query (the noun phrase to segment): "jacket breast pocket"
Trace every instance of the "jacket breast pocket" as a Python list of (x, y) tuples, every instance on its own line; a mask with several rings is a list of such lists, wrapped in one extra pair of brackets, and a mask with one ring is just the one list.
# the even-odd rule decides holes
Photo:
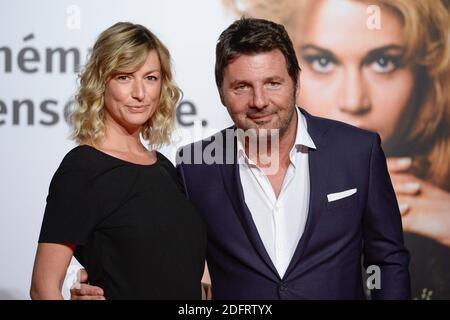
[(358, 201), (358, 192), (347, 197), (332, 201), (327, 202), (327, 209), (330, 210), (345, 209), (355, 207)]

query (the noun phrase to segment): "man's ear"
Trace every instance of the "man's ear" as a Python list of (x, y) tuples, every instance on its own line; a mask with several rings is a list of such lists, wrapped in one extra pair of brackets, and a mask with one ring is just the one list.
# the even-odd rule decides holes
[(223, 89), (221, 88), (219, 88), (219, 94), (222, 105), (226, 107), (226, 105), (223, 93)]

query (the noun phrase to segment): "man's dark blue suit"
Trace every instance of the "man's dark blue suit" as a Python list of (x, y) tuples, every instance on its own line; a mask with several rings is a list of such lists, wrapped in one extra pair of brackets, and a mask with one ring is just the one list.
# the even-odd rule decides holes
[[(307, 122), (307, 129), (317, 149), (309, 149), (310, 201), (305, 229), (285, 275), (281, 279), (264, 247), (245, 201), (239, 174), (239, 166), (236, 162), (236, 147), (228, 148), (223, 142), (222, 157), (226, 157), (233, 153), (233, 164), (221, 164), (193, 163), (195, 149), (204, 151), (216, 138), (225, 138), (225, 130), (210, 138), (183, 147), (178, 154), (178, 170), (187, 196), (198, 209), (207, 226), (208, 238), (208, 249), (207, 260), (212, 282), (213, 299), (365, 299), (361, 262), (362, 258), (365, 267), (376, 264), (380, 269), (381, 288), (370, 291), (373, 299), (410, 299), (409, 254), (403, 244), (401, 219), (396, 198), (387, 169), (385, 157), (380, 145), (380, 137), (376, 134), (336, 121), (315, 117), (300, 109)], [(326, 195), (354, 188), (358, 189), (356, 193), (346, 198), (330, 202)]]

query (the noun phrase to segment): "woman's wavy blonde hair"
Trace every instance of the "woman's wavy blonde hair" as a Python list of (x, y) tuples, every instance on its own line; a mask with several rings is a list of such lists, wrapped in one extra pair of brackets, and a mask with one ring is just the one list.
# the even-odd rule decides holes
[[(446, 190), (450, 190), (450, 53), (449, 32), (450, 16), (448, 8), (450, 4), (450, 0), (380, 0), (368, 2), (367, 0), (354, 0), (372, 4), (376, 2), (393, 10), (401, 18), (406, 45), (405, 62), (412, 66), (416, 75), (416, 85), (411, 107), (406, 109), (406, 113), (397, 129), (393, 142), (389, 146), (385, 146), (388, 155), (392, 152), (410, 154), (415, 158), (414, 162), (415, 172), (421, 177), (429, 179)], [(298, 21), (299, 14), (305, 21), (308, 16), (308, 6), (316, 2), (309, 0), (223, 0), (225, 6), (232, 10), (236, 16), (248, 16), (267, 19), (284, 24), (291, 35), (295, 32), (294, 27), (294, 21)]]
[(142, 25), (125, 22), (119, 22), (102, 32), (95, 43), (86, 65), (80, 76), (80, 85), (75, 100), (75, 108), (70, 116), (72, 127), (72, 138), (79, 144), (90, 142), (94, 143), (105, 136), (105, 126), (104, 122), (105, 116), (104, 95), (107, 82), (118, 73), (136, 71), (143, 65), (150, 51), (155, 49), (160, 60), (162, 80), (159, 105), (152, 116), (141, 128), (141, 135), (149, 144), (149, 148), (156, 148), (170, 142), (170, 136), (174, 128), (176, 107), (182, 96), (181, 90), (175, 84), (172, 76), (170, 54), (168, 50), (154, 34)]

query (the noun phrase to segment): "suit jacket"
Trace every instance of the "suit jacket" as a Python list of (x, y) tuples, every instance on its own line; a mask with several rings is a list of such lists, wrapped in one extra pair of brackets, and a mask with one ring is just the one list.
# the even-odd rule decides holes
[[(310, 201), (306, 227), (283, 279), (279, 276), (260, 238), (250, 212), (245, 202), (236, 159), (236, 143), (222, 143), (227, 135), (225, 129), (210, 138), (183, 147), (178, 154), (178, 171), (187, 196), (199, 210), (207, 226), (208, 240), (207, 258), (212, 284), (214, 299), (365, 299), (361, 262), (362, 256), (364, 267), (375, 265), (379, 267), (381, 288), (371, 290), (372, 299), (410, 299), (409, 254), (404, 246), (401, 219), (396, 198), (387, 169), (385, 157), (377, 134), (336, 121), (315, 117), (302, 110), (307, 120), (307, 129), (317, 148), (309, 150), (310, 190)], [(329, 203), (326, 195), (354, 188), (358, 189), (355, 194)], [(200, 153), (213, 155), (224, 163), (212, 163)], [(376, 283), (374, 276), (371, 283)]]

